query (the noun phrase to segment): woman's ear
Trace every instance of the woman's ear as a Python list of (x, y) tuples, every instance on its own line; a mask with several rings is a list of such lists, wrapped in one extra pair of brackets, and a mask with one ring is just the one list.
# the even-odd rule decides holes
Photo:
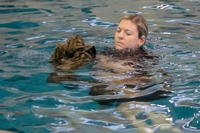
[(143, 34), (139, 39), (139, 47), (140, 47), (145, 43), (146, 39), (146, 38)]

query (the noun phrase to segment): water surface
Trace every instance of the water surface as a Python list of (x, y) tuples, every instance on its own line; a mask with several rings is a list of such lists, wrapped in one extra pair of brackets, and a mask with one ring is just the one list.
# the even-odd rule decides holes
[[(200, 47), (199, 43), (200, 17), (199, 0), (152, 0), (136, 1), (126, 0), (122, 1), (118, 0), (103, 0), (99, 1), (95, 0), (91, 1), (71, 0), (66, 1), (62, 0), (58, 1), (46, 0), (1, 0), (0, 5), (0, 48), (0, 96), (1, 100), (0, 105), (0, 129), (19, 132), (42, 132), (53, 132), (57, 133), (66, 132), (134, 132), (138, 132), (137, 128), (138, 124), (131, 118), (131, 115), (145, 116), (142, 111), (153, 112), (151, 116), (158, 124), (166, 123), (164, 119), (169, 119), (173, 128), (182, 130), (181, 132), (200, 132), (200, 71)], [(56, 44), (61, 42), (76, 34), (82, 35), (87, 43), (95, 46), (99, 49), (106, 47), (112, 47), (113, 43), (113, 36), (118, 20), (122, 15), (136, 13), (144, 15), (148, 22), (150, 31), (147, 43), (147, 49), (160, 56), (161, 58), (158, 64), (153, 69), (151, 74), (158, 78), (157, 70), (161, 69), (168, 73), (173, 81), (171, 87), (173, 93), (170, 97), (146, 102), (126, 102), (117, 107), (115, 104), (108, 105), (98, 103), (95, 99), (107, 97), (91, 97), (88, 93), (93, 84), (95, 77), (89, 66), (83, 68), (72, 73), (65, 73), (69, 79), (58, 83), (53, 83), (47, 82), (48, 77), (54, 72), (54, 68), (49, 63), (49, 59)], [(147, 121), (148, 128), (154, 125)], [(161, 120), (159, 122), (156, 116), (156, 112)], [(109, 80), (109, 75), (107, 77), (100, 80)], [(172, 127), (169, 132), (173, 132)], [(143, 109), (148, 108), (148, 110)]]

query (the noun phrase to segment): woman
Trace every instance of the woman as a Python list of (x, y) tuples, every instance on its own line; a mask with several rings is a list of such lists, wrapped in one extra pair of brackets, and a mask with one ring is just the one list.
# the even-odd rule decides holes
[(125, 16), (121, 18), (119, 22), (118, 27), (115, 33), (115, 48), (119, 50), (127, 48), (130, 49), (137, 49), (141, 47), (146, 41), (146, 40), (148, 33), (148, 29), (146, 21), (143, 16), (137, 14), (131, 15)]
[[(162, 98), (160, 97), (167, 96), (167, 93), (170, 93), (170, 76), (169, 76), (161, 71), (157, 71), (152, 77), (151, 70), (153, 64), (157, 63), (158, 58), (151, 53), (147, 52), (142, 46), (145, 44), (147, 37), (148, 33), (148, 29), (146, 21), (143, 16), (136, 14), (122, 17), (119, 22), (117, 29), (115, 33), (115, 50), (106, 50), (105, 54), (96, 57), (100, 59), (97, 61), (101, 66), (108, 73), (103, 73), (103, 71), (100, 71), (98, 79), (103, 83), (97, 84), (90, 89), (90, 95), (111, 95), (105, 99), (99, 100), (100, 103), (105, 104), (116, 101), (120, 104), (116, 107), (116, 112), (120, 113), (124, 116), (136, 127), (139, 132), (152, 133), (157, 130), (163, 132), (161, 131), (165, 131), (172, 130), (177, 133), (181, 131), (177, 128), (172, 126), (172, 121), (165, 113), (157, 111), (158, 107), (146, 101)], [(113, 97), (117, 95), (121, 97)], [(108, 70), (111, 70), (109, 74)]]
[[(99, 66), (104, 68), (107, 69), (111, 68), (112, 70), (113, 71), (119, 73), (128, 71), (132, 69), (138, 62), (138, 61), (142, 60), (146, 58), (156, 59), (155, 56), (149, 53), (141, 47), (145, 44), (147, 38), (148, 32), (148, 28), (147, 23), (145, 19), (142, 15), (136, 14), (131, 14), (121, 18), (119, 21), (117, 29), (115, 33), (115, 46), (114, 44), (115, 49), (110, 49), (106, 48), (103, 52), (98, 55), (97, 56), (97, 61)], [(137, 61), (137, 63), (133, 63), (136, 61)], [(110, 58), (113, 57), (115, 58)]]
[[(90, 93), (92, 95), (119, 94), (123, 93), (126, 101), (133, 100), (132, 97), (136, 100), (144, 100), (158, 99), (162, 97), (162, 94), (170, 93), (170, 88), (167, 87), (171, 81), (169, 80), (170, 78), (166, 73), (158, 69), (155, 74), (162, 75), (162, 77), (156, 76), (152, 76), (152, 71), (157, 69), (152, 69), (154, 65), (158, 63), (158, 57), (154, 55), (150, 52), (146, 50), (142, 47), (145, 43), (147, 38), (148, 32), (148, 27), (146, 21), (142, 15), (135, 14), (131, 14), (123, 17), (119, 20), (119, 24), (115, 33), (115, 49), (105, 49), (102, 54), (97, 55), (97, 65), (93, 68), (96, 68), (94, 72), (96, 76), (96, 78), (102, 82), (101, 84), (97, 84), (91, 88)], [(159, 86), (149, 92), (145, 94), (140, 92), (142, 91), (155, 86)], [(124, 101), (123, 98), (118, 101)], [(104, 71), (98, 71), (102, 69)]]

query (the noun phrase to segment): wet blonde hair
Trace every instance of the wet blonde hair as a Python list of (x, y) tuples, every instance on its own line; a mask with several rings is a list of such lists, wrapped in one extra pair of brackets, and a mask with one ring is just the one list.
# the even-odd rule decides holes
[(140, 38), (144, 35), (145, 36), (145, 40), (146, 40), (148, 33), (148, 27), (147, 23), (145, 19), (142, 15), (136, 14), (132, 14), (125, 16), (120, 19), (119, 22), (121, 22), (123, 20), (129, 20), (138, 27), (137, 28), (139, 35), (138, 33), (138, 38)]

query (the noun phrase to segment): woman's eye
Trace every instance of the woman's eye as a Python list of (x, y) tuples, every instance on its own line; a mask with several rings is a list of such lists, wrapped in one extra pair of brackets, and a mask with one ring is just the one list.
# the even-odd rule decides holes
[(133, 32), (129, 31), (124, 32), (127, 34), (125, 35), (132, 35), (132, 33)]

